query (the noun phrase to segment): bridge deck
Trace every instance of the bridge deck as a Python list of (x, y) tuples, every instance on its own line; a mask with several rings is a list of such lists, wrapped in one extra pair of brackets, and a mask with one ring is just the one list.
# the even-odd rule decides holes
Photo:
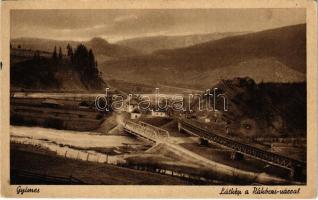
[(141, 138), (147, 140), (151, 142), (160, 142), (164, 141), (169, 137), (169, 133), (168, 131), (152, 125), (142, 122), (137, 123), (129, 120), (127, 120), (124, 125), (124, 130), (129, 133)]
[(276, 165), (288, 169), (294, 170), (295, 168), (302, 169), (307, 165), (303, 162), (290, 158), (270, 152), (236, 141), (230, 138), (216, 134), (208, 130), (196, 123), (187, 119), (182, 119), (178, 122), (181, 124), (180, 128), (197, 136), (207, 140), (221, 145), (225, 147), (248, 156), (264, 161), (273, 165)]

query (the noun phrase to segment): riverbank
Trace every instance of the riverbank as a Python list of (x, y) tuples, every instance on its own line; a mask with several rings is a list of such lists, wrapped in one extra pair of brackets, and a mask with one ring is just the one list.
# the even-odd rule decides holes
[[(10, 175), (11, 177), (10, 184), (23, 184), (30, 183), (30, 180), (25, 179), (25, 177), (18, 176), (18, 172), (27, 172), (31, 174), (36, 174), (40, 177), (57, 177), (67, 179), (71, 177), (78, 181), (67, 183), (70, 184), (90, 184), (95, 185), (99, 184), (106, 185), (181, 185), (188, 185), (192, 183), (179, 178), (142, 171), (119, 167), (117, 166), (100, 163), (87, 162), (65, 158), (43, 148), (32, 146), (33, 145), (18, 144), (11, 142), (10, 147), (10, 161), (11, 170)], [(50, 179), (37, 179), (33, 176), (33, 180), (37, 180), (37, 184), (50, 184)], [(59, 184), (66, 184), (63, 182)]]

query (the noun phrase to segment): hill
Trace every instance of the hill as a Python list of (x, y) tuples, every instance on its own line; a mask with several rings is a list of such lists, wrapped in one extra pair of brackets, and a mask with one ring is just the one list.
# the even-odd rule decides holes
[(118, 41), (116, 44), (123, 46), (126, 46), (131, 48), (136, 49), (146, 54), (152, 53), (155, 51), (163, 49), (172, 49), (186, 47), (191, 46), (197, 44), (206, 42), (223, 38), (236, 35), (242, 34), (244, 33), (238, 32), (227, 32), (223, 33), (219, 33), (199, 34), (192, 35), (176, 36), (161, 36), (141, 37), (124, 40)]
[[(203, 101), (194, 103), (193, 108), (198, 118), (210, 118), (211, 122), (220, 125), (224, 124), (223, 131), (227, 125), (233, 134), (240, 137), (244, 136), (249, 137), (283, 137), (287, 136), (292, 137), (305, 136), (306, 132), (306, 82), (296, 83), (263, 83), (257, 84), (251, 79), (247, 77), (243, 78), (235, 78), (231, 80), (221, 80), (210, 89), (217, 88), (217, 94), (221, 94), (226, 97), (227, 107), (227, 111), (223, 111), (224, 103), (223, 98), (218, 97), (216, 103), (214, 104), (213, 100), (209, 100), (203, 95)], [(218, 111), (220, 112), (207, 111), (206, 106), (210, 104), (210, 111), (215, 104)], [(198, 109), (200, 103), (202, 109)]]
[(124, 57), (139, 55), (139, 52), (133, 49), (115, 44), (110, 44), (105, 40), (101, 38), (92, 38), (91, 40), (82, 42), (76, 41), (66, 41), (46, 39), (34, 38), (17, 38), (10, 41), (12, 46), (16, 49), (19, 45), (23, 49), (38, 50), (40, 51), (53, 52), (54, 47), (61, 47), (65, 54), (67, 45), (70, 44), (75, 49), (79, 44), (83, 44), (87, 47), (92, 49), (95, 53), (99, 63), (113, 58)]
[(228, 66), (225, 68), (217, 68), (206, 73), (193, 73), (192, 78), (187, 80), (197, 87), (204, 87), (210, 84), (216, 84), (219, 80), (226, 79), (232, 79), (236, 77), (253, 77), (256, 83), (265, 82), (279, 82), (283, 83), (296, 82), (302, 82), (306, 80), (306, 74), (302, 73), (290, 68), (276, 59), (274, 58), (265, 58), (261, 59), (252, 59), (233, 65)]
[[(52, 54), (48, 52), (17, 49), (11, 49), (10, 54), (10, 90), (41, 91), (71, 91), (75, 92), (90, 91), (102, 91), (107, 86), (100, 76), (98, 71), (94, 70), (85, 73), (76, 66), (70, 63), (69, 59), (65, 56), (58, 60), (52, 60)], [(35, 56), (37, 52), (40, 55)]]
[(162, 50), (155, 52), (150, 55), (138, 56), (105, 62), (100, 69), (108, 74), (106, 78), (113, 77), (124, 80), (134, 82), (141, 82), (149, 84), (159, 83), (176, 85), (185, 84), (191, 85), (196, 84), (199, 88), (204, 87), (208, 87), (219, 79), (218, 75), (222, 74), (221, 78), (228, 78), (244, 75), (245, 71), (252, 78), (258, 81), (271, 82), (295, 82), (304, 80), (306, 71), (306, 24), (301, 24), (253, 33), (230, 37), (199, 44), (185, 48), (166, 50)]

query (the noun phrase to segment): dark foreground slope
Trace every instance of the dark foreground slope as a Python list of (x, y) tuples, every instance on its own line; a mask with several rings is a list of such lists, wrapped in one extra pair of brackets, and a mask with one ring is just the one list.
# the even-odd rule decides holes
[(187, 185), (192, 183), (185, 180), (175, 177), (168, 176), (142, 171), (119, 167), (112, 165), (107, 165), (100, 163), (87, 162), (61, 157), (45, 149), (40, 148), (36, 148), (30, 145), (15, 144), (11, 142), (10, 147), (11, 164), (10, 171), (10, 184), (17, 184), (66, 185), (74, 184), (79, 185), (89, 184), (90, 185), (142, 185), (146, 184), (157, 185)]

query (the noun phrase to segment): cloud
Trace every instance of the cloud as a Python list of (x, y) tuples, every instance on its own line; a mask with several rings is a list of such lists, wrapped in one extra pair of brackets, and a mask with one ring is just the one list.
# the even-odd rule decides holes
[(306, 23), (305, 9), (144, 9), (140, 10), (136, 9), (102, 9), (62, 10), (13, 10), (11, 13), (11, 38), (24, 37), (32, 37), (58, 39), (62, 39), (83, 38), (87, 39), (100, 36), (112, 40), (116, 40), (124, 38), (152, 36), (156, 34), (165, 35), (177, 35), (207, 33), (218, 32), (256, 31), (302, 23)]

